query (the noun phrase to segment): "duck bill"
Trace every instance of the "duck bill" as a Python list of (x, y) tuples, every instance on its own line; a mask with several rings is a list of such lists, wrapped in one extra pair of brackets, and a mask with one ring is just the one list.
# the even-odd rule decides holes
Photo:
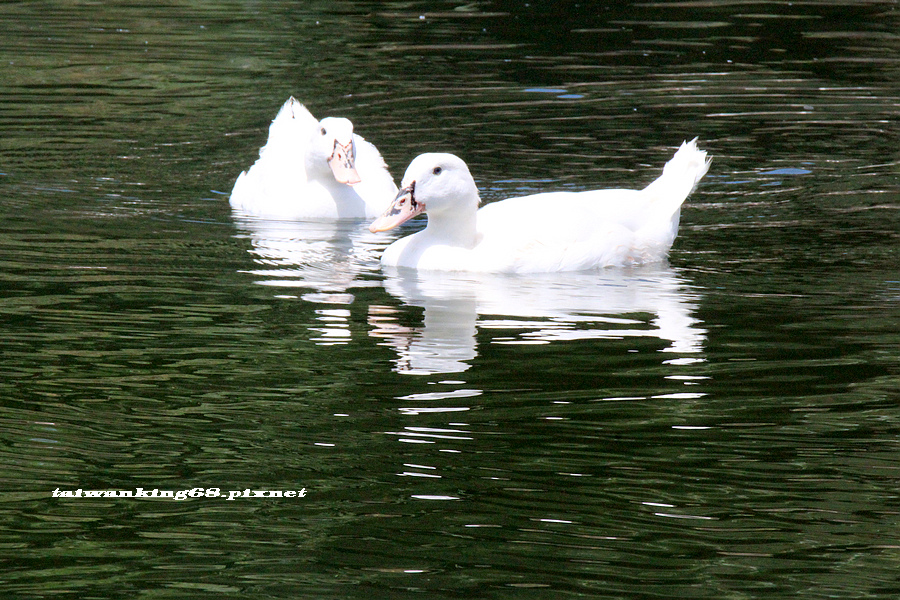
[(415, 186), (415, 181), (411, 185), (400, 190), (397, 196), (388, 209), (370, 225), (369, 230), (374, 233), (386, 231), (398, 226), (403, 223), (424, 212), (426, 208), (424, 204), (416, 201), (414, 192)]
[(342, 184), (353, 185), (360, 183), (361, 179), (355, 167), (355, 149), (352, 139), (348, 144), (344, 145), (335, 140), (334, 149), (332, 155), (328, 158), (328, 163), (337, 181)]

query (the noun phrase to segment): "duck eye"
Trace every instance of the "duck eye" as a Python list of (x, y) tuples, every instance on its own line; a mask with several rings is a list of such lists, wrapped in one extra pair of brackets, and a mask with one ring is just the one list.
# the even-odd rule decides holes
[(324, 137), (327, 133), (326, 129), (323, 127), (320, 129), (322, 137), (323, 135)]
[(433, 168), (433, 174), (436, 175), (440, 175), (442, 171), (442, 169), (440, 166)]

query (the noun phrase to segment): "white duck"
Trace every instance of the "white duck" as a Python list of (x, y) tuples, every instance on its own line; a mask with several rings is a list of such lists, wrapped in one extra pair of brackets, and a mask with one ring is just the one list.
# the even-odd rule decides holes
[(230, 199), (231, 206), (244, 214), (274, 219), (315, 219), (372, 218), (383, 212), (397, 193), (397, 188), (380, 154), (375, 146), (353, 133), (353, 124), (345, 118), (325, 118), (319, 121), (300, 103), (291, 96), (271, 123), (267, 143), (260, 151), (260, 157), (250, 169), (241, 173), (234, 185)]
[(384, 214), (372, 223), (369, 230), (376, 232), (388, 230), (423, 212), (427, 212), (428, 224), (422, 231), (395, 241), (383, 253), (382, 264), (424, 270), (502, 272), (556, 272), (656, 262), (664, 260), (677, 234), (681, 205), (710, 167), (706, 152), (698, 149), (695, 140), (684, 143), (664, 168), (661, 176), (642, 190), (613, 189), (579, 192), (551, 192), (509, 199), (489, 204), (479, 210), (480, 198), (474, 181), (465, 163), (453, 154), (423, 154), (414, 159), (405, 173), (398, 196)]

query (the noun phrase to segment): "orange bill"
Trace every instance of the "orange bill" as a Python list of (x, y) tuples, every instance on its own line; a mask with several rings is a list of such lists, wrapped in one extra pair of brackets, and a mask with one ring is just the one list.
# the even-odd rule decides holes
[(342, 145), (336, 139), (332, 156), (327, 160), (336, 180), (340, 183), (351, 185), (359, 183), (361, 179), (355, 167), (355, 151), (352, 139), (349, 144)]
[(375, 233), (389, 230), (424, 212), (425, 210), (425, 205), (416, 201), (414, 192), (415, 186), (415, 181), (411, 185), (400, 190), (397, 196), (387, 210), (371, 224), (369, 228), (371, 232)]

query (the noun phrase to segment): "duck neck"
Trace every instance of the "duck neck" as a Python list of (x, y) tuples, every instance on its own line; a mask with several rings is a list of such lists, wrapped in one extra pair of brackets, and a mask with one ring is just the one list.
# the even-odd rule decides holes
[(337, 183), (334, 178), (326, 162), (320, 158), (314, 155), (306, 155), (304, 164), (306, 173), (309, 180), (317, 180), (327, 185), (331, 183)]
[(425, 231), (431, 236), (438, 238), (441, 242), (451, 246), (472, 249), (477, 244), (477, 221), (478, 201), (477, 196), (474, 202), (462, 207), (458, 207), (454, 210), (435, 214), (428, 213), (428, 223)]

